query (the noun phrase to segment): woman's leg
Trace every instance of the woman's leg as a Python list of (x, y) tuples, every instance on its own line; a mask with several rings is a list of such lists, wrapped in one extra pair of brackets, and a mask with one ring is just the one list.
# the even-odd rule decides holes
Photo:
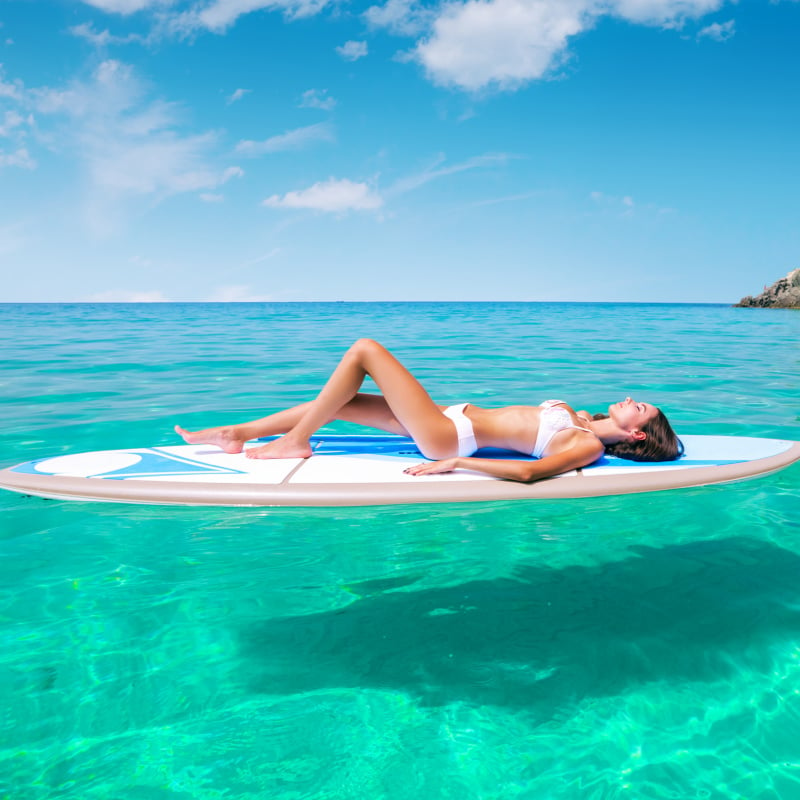
[(305, 403), (300, 405), (259, 419), (233, 425), (215, 427), (193, 432), (188, 431), (177, 425), (173, 428), (188, 444), (210, 444), (217, 445), (227, 453), (238, 453), (242, 451), (245, 442), (263, 436), (282, 434), (291, 429), (299, 420), (309, 404)]
[(386, 349), (373, 340), (361, 339), (348, 350), (315, 400), (305, 405), (292, 426), (282, 438), (246, 452), (249, 457), (272, 458), (307, 457), (311, 455), (310, 437), (320, 427), (330, 420), (339, 417), (344, 408), (356, 397), (365, 377), (369, 375), (378, 386), (393, 417), (402, 430), (408, 433), (428, 457), (441, 458), (456, 454), (458, 443), (454, 424), (446, 417), (411, 373)]
[[(256, 420), (234, 425), (215, 427), (194, 432), (190, 432), (176, 425), (175, 430), (188, 444), (215, 444), (228, 453), (240, 453), (246, 442), (261, 437), (284, 434), (293, 428), (302, 418), (312, 403), (307, 402), (291, 408)], [(410, 435), (395, 418), (384, 397), (376, 395), (358, 393), (353, 399), (340, 409), (332, 419), (360, 424), (404, 436)]]

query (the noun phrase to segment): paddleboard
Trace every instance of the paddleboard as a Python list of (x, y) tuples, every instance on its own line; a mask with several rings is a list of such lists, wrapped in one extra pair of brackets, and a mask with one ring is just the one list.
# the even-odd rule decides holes
[[(64, 455), (27, 462), (0, 471), (0, 488), (28, 495), (54, 499), (156, 504), (241, 506), (341, 506), (589, 497), (692, 487), (751, 478), (773, 472), (800, 460), (800, 442), (761, 438), (684, 435), (685, 454), (675, 462), (641, 463), (605, 456), (588, 467), (529, 484), (503, 480), (464, 470), (438, 475), (412, 477), (403, 473), (404, 468), (424, 460), (411, 439), (385, 434), (380, 435), (319, 435), (312, 438), (313, 456), (307, 459), (255, 460), (240, 454), (226, 454), (212, 445), (185, 445), (120, 449)], [(476, 454), (485, 457), (524, 459), (519, 453), (486, 449)]]

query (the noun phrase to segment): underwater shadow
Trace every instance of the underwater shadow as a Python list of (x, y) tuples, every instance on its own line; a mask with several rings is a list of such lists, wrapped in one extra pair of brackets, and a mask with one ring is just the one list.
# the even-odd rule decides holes
[(544, 566), (524, 566), (511, 578), (473, 581), (453, 587), (389, 592), (363, 598), (342, 609), (304, 616), (274, 619), (248, 627), (242, 635), (242, 655), (247, 658), (252, 691), (283, 695), (333, 688), (369, 688), (401, 690), (430, 705), (461, 701), (529, 709), (549, 719), (562, 706), (585, 697), (611, 695), (654, 681), (716, 681), (741, 668), (768, 669), (770, 657), (767, 645), (776, 638), (800, 631), (800, 556), (763, 541), (737, 538), (653, 548), (631, 548), (635, 555), (624, 560), (596, 566), (555, 569)]

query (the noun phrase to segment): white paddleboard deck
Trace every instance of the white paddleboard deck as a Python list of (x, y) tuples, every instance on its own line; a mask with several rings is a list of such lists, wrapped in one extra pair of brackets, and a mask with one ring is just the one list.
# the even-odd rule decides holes
[[(159, 504), (237, 506), (337, 506), (591, 497), (680, 488), (746, 479), (776, 471), (800, 459), (800, 442), (759, 438), (687, 435), (682, 438), (687, 452), (674, 462), (642, 463), (606, 457), (588, 467), (529, 484), (503, 480), (463, 470), (445, 474), (415, 477), (404, 474), (403, 469), (424, 460), (411, 440), (393, 435), (318, 435), (312, 441), (314, 455), (307, 459), (256, 460), (241, 454), (226, 454), (213, 445), (183, 445), (88, 452), (31, 461), (0, 471), (0, 488), (51, 499)], [(486, 450), (481, 456), (523, 459), (518, 453)]]

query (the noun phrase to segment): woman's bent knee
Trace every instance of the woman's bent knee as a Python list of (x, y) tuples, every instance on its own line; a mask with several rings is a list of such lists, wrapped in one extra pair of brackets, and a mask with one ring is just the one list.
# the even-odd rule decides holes
[(385, 348), (376, 341), (368, 338), (360, 338), (348, 349), (348, 354), (355, 356), (359, 361), (363, 362), (379, 353), (383, 353), (387, 352)]
[(375, 340), (368, 338), (360, 338), (351, 346), (350, 350), (371, 352), (372, 351), (385, 349)]

